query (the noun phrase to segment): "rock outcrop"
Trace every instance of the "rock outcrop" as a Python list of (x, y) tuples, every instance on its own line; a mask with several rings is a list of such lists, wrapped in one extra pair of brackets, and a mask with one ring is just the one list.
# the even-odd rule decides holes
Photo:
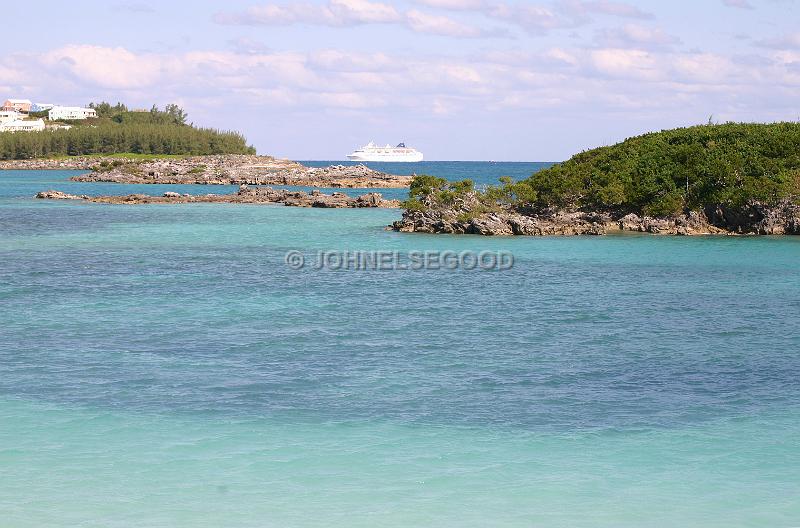
[(360, 165), (353, 166), (335, 165), (320, 168), (308, 167), (295, 162), (264, 156), (234, 155), (218, 155), (131, 162), (108, 161), (94, 166), (91, 173), (73, 177), (75, 181), (89, 182), (142, 183), (154, 184), (255, 185), (283, 185), (321, 187), (360, 188), (396, 188), (410, 186), (411, 177), (391, 175)]
[(764, 235), (800, 235), (800, 206), (787, 201), (775, 206), (770, 206), (757, 202), (749, 203), (742, 207), (720, 206), (706, 208), (704, 214), (710, 224), (719, 226), (736, 233), (746, 234), (750, 233)]
[(352, 197), (344, 193), (336, 192), (328, 195), (317, 190), (310, 193), (265, 187), (250, 187), (243, 184), (235, 194), (217, 194), (194, 195), (167, 192), (160, 196), (152, 196), (141, 194), (134, 194), (122, 196), (79, 196), (52, 190), (40, 192), (35, 197), (39, 199), (64, 200), (77, 200), (95, 203), (120, 204), (134, 205), (139, 204), (168, 204), (213, 203), (264, 204), (280, 204), (297, 207), (340, 208), (397, 208), (401, 203), (397, 200), (387, 200), (379, 193), (369, 193), (356, 197)]
[(88, 156), (51, 159), (4, 160), (0, 160), (0, 170), (91, 170), (93, 166), (97, 165), (108, 158)]
[(585, 235), (603, 235), (609, 231), (609, 225), (595, 221), (591, 216), (578, 213), (566, 214), (557, 214), (549, 216), (530, 216), (506, 211), (486, 213), (474, 218), (464, 218), (463, 216), (443, 214), (439, 211), (405, 211), (402, 219), (392, 225), (393, 230), (406, 232), (464, 234), (473, 234), (489, 236), (509, 236), (513, 235), (530, 236), (562, 236)]
[(758, 203), (751, 203), (742, 207), (718, 206), (702, 212), (691, 212), (671, 217), (657, 218), (632, 214), (618, 214), (591, 212), (554, 210), (548, 211), (520, 211), (502, 207), (492, 211), (483, 211), (475, 196), (468, 196), (446, 208), (427, 202), (421, 210), (405, 210), (402, 219), (392, 224), (392, 229), (403, 232), (459, 234), (474, 234), (492, 236), (506, 236), (515, 235), (538, 236), (602, 235), (611, 233), (634, 232), (664, 235), (716, 235), (720, 234), (763, 235), (800, 235), (800, 206), (787, 202), (771, 207)]
[(144, 160), (94, 156), (54, 159), (43, 159), (0, 161), (0, 170), (84, 170), (92, 172), (73, 177), (73, 181), (122, 183), (233, 185), (283, 185), (317, 187), (364, 188), (401, 188), (410, 186), (411, 177), (387, 174), (362, 165), (351, 166), (335, 165), (320, 168), (308, 167), (293, 161), (266, 156), (246, 155), (216, 155)]
[(40, 199), (61, 200), (76, 200), (89, 199), (89, 197), (85, 195), (81, 195), (81, 196), (69, 194), (60, 191), (50, 190), (37, 193), (36, 198)]

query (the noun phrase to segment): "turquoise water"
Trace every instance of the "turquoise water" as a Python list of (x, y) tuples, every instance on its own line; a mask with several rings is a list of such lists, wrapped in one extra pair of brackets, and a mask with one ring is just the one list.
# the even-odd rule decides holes
[[(383, 229), (400, 214), (395, 210), (325, 210), (221, 204), (118, 206), (32, 200), (33, 193), (48, 188), (91, 194), (160, 193), (180, 186), (129, 186), (71, 183), (67, 173), (0, 172), (0, 521), (0, 527), (529, 526), (800, 526), (800, 238), (683, 238), (639, 236), (499, 239), (398, 234)], [(282, 261), (287, 249), (313, 254), (320, 250), (509, 250), (516, 258), (509, 271), (290, 271)], [(431, 172), (450, 175), (453, 166), (432, 166)]]

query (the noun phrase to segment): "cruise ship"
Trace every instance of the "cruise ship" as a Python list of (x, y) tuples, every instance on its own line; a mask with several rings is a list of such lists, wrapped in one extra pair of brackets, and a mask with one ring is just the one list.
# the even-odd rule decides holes
[(389, 145), (382, 147), (370, 142), (347, 156), (348, 160), (353, 161), (376, 162), (421, 162), (423, 159), (423, 154), (415, 149), (408, 147), (403, 143), (398, 144), (395, 148)]

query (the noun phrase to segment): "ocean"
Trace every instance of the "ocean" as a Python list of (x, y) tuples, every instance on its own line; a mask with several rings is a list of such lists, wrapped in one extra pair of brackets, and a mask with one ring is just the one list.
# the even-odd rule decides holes
[(419, 174), (427, 174), (446, 178), (452, 181), (471, 179), (478, 185), (497, 184), (500, 176), (509, 176), (515, 179), (521, 179), (526, 178), (536, 171), (552, 166), (555, 162), (481, 162), (459, 161), (427, 161), (415, 163), (400, 163), (370, 162), (366, 163), (346, 161), (324, 160), (313, 160), (311, 161), (301, 161), (304, 165), (312, 167), (325, 167), (331, 165), (342, 165), (347, 166), (366, 165), (373, 169), (392, 174), (408, 175)]
[[(51, 188), (77, 194), (234, 192), (236, 187), (150, 186), (68, 182), (71, 172), (0, 172), (0, 527), (484, 527), (799, 526), (800, 518), (800, 237), (661, 237), (642, 235), (564, 238), (493, 238), (393, 233), (384, 228), (401, 215), (399, 210), (361, 209), (334, 210), (226, 204), (128, 206), (34, 200), (34, 193)], [(312, 256), (325, 251), (509, 251), (515, 264), (510, 270), (291, 270), (283, 260), (287, 250)], [(408, 170), (489, 184), (504, 174), (521, 179), (546, 163), (426, 162)], [(402, 198), (403, 189), (384, 193)]]

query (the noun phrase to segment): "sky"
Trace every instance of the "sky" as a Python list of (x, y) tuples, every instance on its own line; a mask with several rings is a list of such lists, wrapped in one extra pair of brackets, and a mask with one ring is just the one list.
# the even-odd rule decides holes
[(32, 22), (4, 24), (0, 36), (0, 97), (27, 98), (39, 102), (82, 106), (92, 101), (123, 101), (133, 108), (176, 103), (185, 108), (196, 125), (241, 131), (262, 154), (302, 160), (340, 160), (367, 141), (415, 146), (431, 160), (559, 161), (585, 149), (613, 143), (644, 132), (709, 122), (800, 120), (800, 0), (550, 0), (242, 0), (210, 1), (27, 0), (3, 5), (4, 19)]

